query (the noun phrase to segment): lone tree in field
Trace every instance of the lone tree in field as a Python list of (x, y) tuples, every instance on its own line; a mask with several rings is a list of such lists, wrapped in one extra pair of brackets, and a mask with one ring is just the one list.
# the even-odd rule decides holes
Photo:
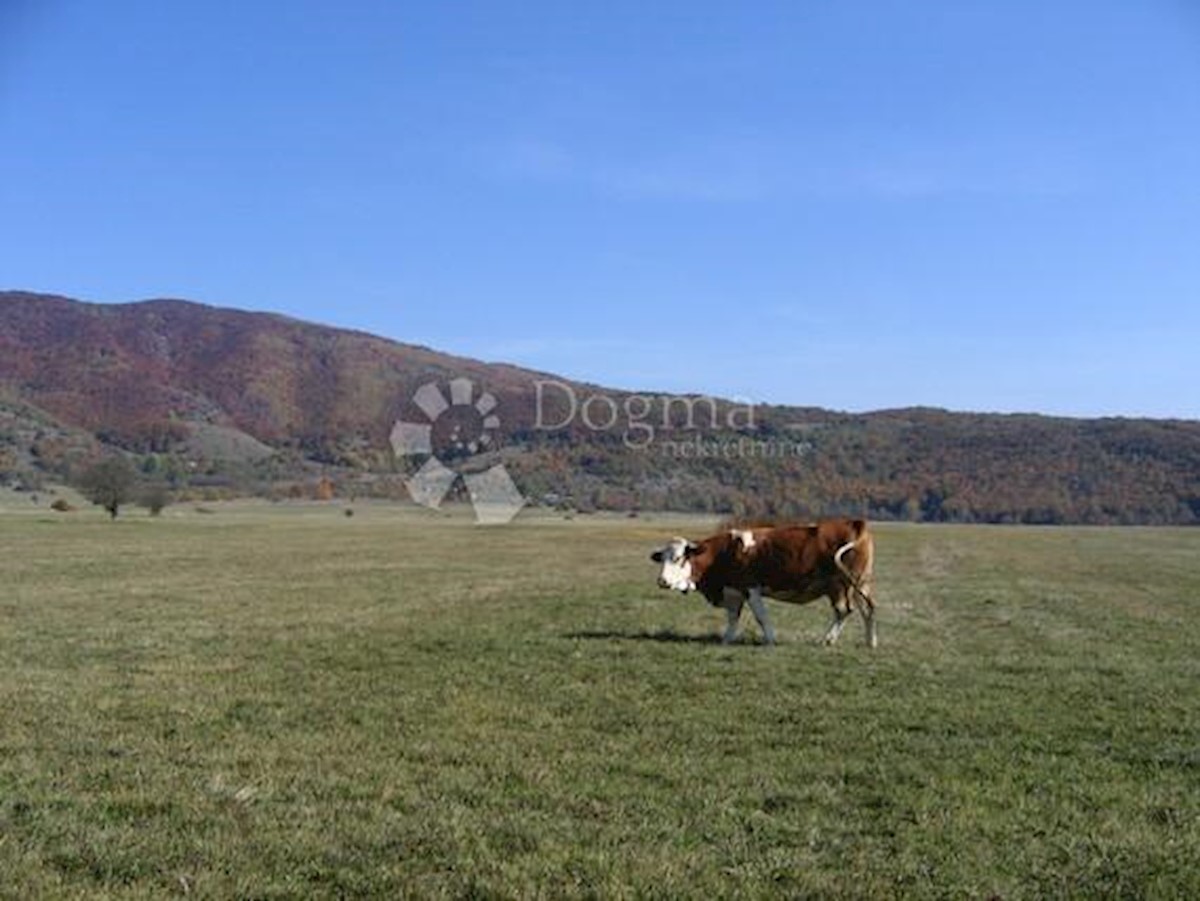
[(136, 482), (136, 475), (131, 465), (123, 458), (113, 457), (95, 464), (85, 471), (80, 479), (80, 491), (95, 504), (104, 508), (112, 519), (116, 519), (120, 507), (133, 499)]
[(144, 486), (138, 496), (138, 505), (147, 509), (151, 516), (158, 516), (164, 508), (171, 503), (171, 495), (165, 485), (157, 483)]

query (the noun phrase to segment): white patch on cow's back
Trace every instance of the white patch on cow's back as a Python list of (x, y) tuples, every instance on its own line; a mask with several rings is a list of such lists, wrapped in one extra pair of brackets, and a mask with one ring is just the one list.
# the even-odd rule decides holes
[(743, 551), (748, 551), (754, 547), (756, 543), (752, 530), (731, 530), (730, 535), (740, 544)]

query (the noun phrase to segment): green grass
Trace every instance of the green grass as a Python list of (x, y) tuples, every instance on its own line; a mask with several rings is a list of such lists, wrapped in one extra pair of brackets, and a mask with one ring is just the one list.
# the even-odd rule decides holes
[(222, 506), (211, 516), (175, 509), (156, 522), (139, 512), (110, 525), (96, 511), (55, 517), (37, 510), (0, 514), (0, 897), (623, 896), (1200, 897), (1200, 530), (879, 527), (880, 649), (867, 651), (857, 619), (833, 650), (817, 646), (829, 616), (826, 602), (799, 608), (771, 603), (781, 645), (762, 648), (749, 615), (742, 645), (715, 644), (724, 616), (697, 599), (657, 591), (647, 554), (663, 537), (704, 528), (676, 520), (530, 520), (487, 530), (462, 518), (367, 506), (348, 520), (337, 507)]

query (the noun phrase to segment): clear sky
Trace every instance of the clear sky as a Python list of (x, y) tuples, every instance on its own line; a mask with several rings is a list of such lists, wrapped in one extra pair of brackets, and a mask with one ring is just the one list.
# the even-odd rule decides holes
[(636, 390), (705, 392), (750, 400), (861, 410), (921, 404), (956, 409), (1200, 417), (1200, 3), (1195, 0), (746, 0), (482, 0), (475, 2), (260, 0), (0, 0), (0, 286), (113, 302), (168, 296), (291, 315)]

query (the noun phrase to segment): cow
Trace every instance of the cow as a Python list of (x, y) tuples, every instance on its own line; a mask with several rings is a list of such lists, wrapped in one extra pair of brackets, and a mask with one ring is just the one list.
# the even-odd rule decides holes
[(662, 565), (658, 580), (660, 588), (701, 593), (712, 606), (726, 609), (728, 622), (723, 641), (728, 644), (736, 638), (743, 606), (747, 601), (762, 631), (766, 644), (776, 643), (763, 597), (801, 605), (825, 596), (831, 600), (834, 618), (823, 639), (826, 645), (837, 641), (848, 617), (856, 606), (864, 620), (868, 647), (878, 646), (873, 589), (874, 538), (865, 519), (829, 519), (806, 525), (758, 526), (726, 529), (697, 542), (678, 537), (651, 555), (651, 560)]

